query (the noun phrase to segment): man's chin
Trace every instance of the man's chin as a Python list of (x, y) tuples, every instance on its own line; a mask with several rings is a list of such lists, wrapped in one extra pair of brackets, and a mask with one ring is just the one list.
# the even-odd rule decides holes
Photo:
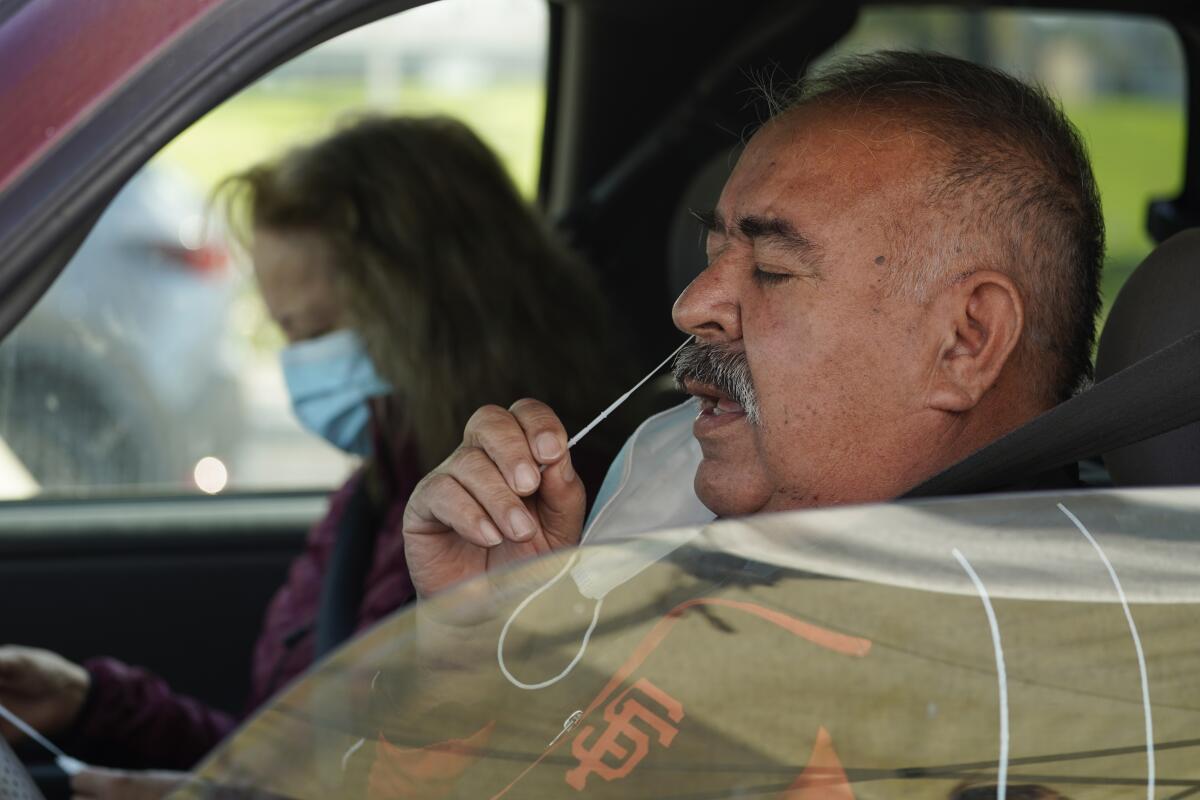
[(719, 517), (731, 517), (752, 514), (762, 509), (771, 498), (772, 492), (766, 482), (757, 478), (760, 472), (756, 465), (736, 464), (706, 457), (701, 462), (695, 475), (694, 488), (697, 496), (706, 507)]

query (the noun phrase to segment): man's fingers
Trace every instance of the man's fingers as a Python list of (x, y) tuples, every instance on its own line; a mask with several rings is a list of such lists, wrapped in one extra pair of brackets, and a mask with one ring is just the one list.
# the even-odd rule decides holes
[(510, 410), (523, 429), (530, 449), (544, 466), (537, 496), (537, 505), (541, 526), (547, 536), (557, 547), (578, 542), (586, 506), (586, 493), (573, 468), (567, 447), (568, 435), (561, 421), (551, 408), (537, 400), (523, 399), (513, 404)]
[[(426, 479), (424, 490), (420, 492), (421, 503), (411, 502), (406, 510), (404, 528), (406, 533), (421, 535), (438, 534), (447, 536), (446, 528), (464, 539), (481, 547), (493, 547), (503, 542), (503, 536), (490, 517), (469, 492), (453, 476), (443, 473), (436, 473)], [(418, 498), (418, 493), (414, 492), (413, 498)]]
[(536, 491), (540, 483), (539, 463), (532, 452), (524, 429), (513, 414), (497, 406), (484, 406), (474, 413), (467, 424), (464, 437), (464, 447), (478, 447), (491, 459), (512, 491), (522, 496), (528, 496)]
[(70, 778), (73, 797), (77, 800), (107, 800), (111, 798), (125, 800), (158, 800), (176, 788), (188, 777), (187, 773), (160, 771), (129, 771), (92, 767), (88, 767)]
[(0, 648), (0, 686), (22, 682), (27, 670), (27, 658), (9, 648)]
[(0, 737), (11, 744), (14, 744), (24, 739), (25, 735), (17, 728), (6, 721), (0, 720)]
[(27, 669), (22, 665), (18, 665), (0, 676), (0, 693), (7, 693), (22, 696), (36, 696), (45, 692), (44, 681), (40, 675)]
[(93, 767), (89, 767), (70, 777), (71, 788), (76, 797), (92, 797), (100, 795), (113, 784), (114, 780), (120, 773), (114, 771)]
[(558, 463), (546, 468), (542, 476), (542, 487), (538, 497), (538, 512), (547, 538), (554, 547), (573, 546), (579, 542), (586, 511), (586, 493), (582, 483), (575, 472), (568, 452)]
[[(577, 544), (584, 515), (585, 493), (569, 459), (566, 430), (551, 409), (538, 401), (520, 400), (509, 411), (492, 405), (480, 409), (470, 418), (461, 447), (416, 486), (405, 508), (402, 526), (410, 569), (419, 596), (430, 597), (454, 584), (488, 571), (493, 564), (503, 564), (551, 548)], [(480, 553), (476, 548), (498, 548), (491, 554)]]
[(548, 465), (556, 462), (567, 453), (568, 436), (561, 421), (550, 407), (539, 401), (527, 398), (518, 401), (510, 407), (510, 411), (523, 430), (530, 449), (541, 465)]
[(461, 448), (452, 460), (451, 473), (508, 539), (519, 542), (526, 541), (536, 535), (539, 527), (535, 517), (529, 512), (520, 496), (513, 492), (488, 454), (478, 448)]
[(473, 456), (468, 462), (462, 454), (476, 448), (483, 452), (502, 478), (508, 489), (520, 497), (530, 497), (542, 487), (542, 471), (566, 457), (568, 437), (565, 428), (553, 410), (539, 401), (526, 398), (516, 402), (507, 411), (496, 406), (486, 406), (478, 410), (468, 423), (463, 446), (444, 466), (488, 509), (496, 523), (509, 537), (519, 541), (528, 540), (536, 531), (536, 522), (530, 527), (520, 514), (520, 509), (504, 491), (491, 485), (491, 469)]

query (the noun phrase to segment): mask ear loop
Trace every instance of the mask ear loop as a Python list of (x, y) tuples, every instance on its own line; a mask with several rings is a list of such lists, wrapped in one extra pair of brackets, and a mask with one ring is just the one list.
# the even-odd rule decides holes
[(598, 623), (603, 597), (599, 598), (596, 602), (591, 620), (576, 654), (566, 667), (557, 675), (544, 681), (532, 684), (524, 682), (515, 677), (507, 668), (504, 659), (504, 645), (509, 629), (524, 609), (535, 599), (560, 580), (578, 560), (578, 554), (573, 554), (556, 576), (533, 592), (521, 602), (510, 616), (503, 627), (497, 643), (497, 662), (502, 673), (511, 684), (518, 688), (526, 690), (539, 690), (553, 685), (567, 676), (576, 666), (584, 655), (593, 632)]
[[(591, 637), (598, 623), (603, 597), (597, 598), (590, 624), (586, 630), (578, 651), (568, 665), (557, 675), (542, 682), (530, 684), (519, 680), (508, 669), (504, 660), (504, 645), (510, 628), (522, 611), (535, 599), (560, 580), (578, 560), (578, 553), (574, 553), (561, 570), (544, 585), (535, 590), (516, 607), (502, 628), (497, 644), (497, 663), (504, 677), (515, 687), (526, 690), (538, 690), (554, 685), (570, 674), (583, 657)], [(599, 415), (569, 440), (568, 449), (573, 447), (598, 424), (606, 418), (621, 405), (637, 390), (673, 360), (694, 339), (690, 335), (680, 346), (630, 389), (618, 398)], [(580, 545), (588, 538), (585, 533)]]

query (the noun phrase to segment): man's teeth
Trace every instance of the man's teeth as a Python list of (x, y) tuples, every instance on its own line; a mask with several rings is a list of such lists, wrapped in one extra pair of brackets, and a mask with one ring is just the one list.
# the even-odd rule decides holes
[(744, 413), (744, 408), (738, 403), (732, 400), (719, 398), (708, 396), (698, 396), (701, 406), (702, 413), (707, 413), (714, 416), (729, 413)]
[(725, 413), (743, 413), (744, 409), (740, 404), (732, 400), (722, 399), (717, 403), (714, 413), (718, 414)]

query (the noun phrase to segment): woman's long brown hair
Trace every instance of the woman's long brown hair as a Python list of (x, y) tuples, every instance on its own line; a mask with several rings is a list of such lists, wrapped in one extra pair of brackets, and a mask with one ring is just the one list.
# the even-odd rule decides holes
[(436, 465), (459, 443), (464, 423), (475, 409), (489, 402), (505, 406), (526, 395), (547, 401), (573, 432), (603, 407), (616, 387), (603, 301), (590, 273), (556, 238), (518, 192), (494, 153), (466, 126), (448, 117), (364, 118), (325, 139), (228, 178), (217, 190), (226, 202), (236, 232), (244, 242), (257, 226), (279, 231), (312, 230), (327, 236), (338, 260), (335, 266), (349, 324), (361, 334), (379, 373), (395, 387), (403, 429), (389, 433), (414, 439), (423, 469)]

